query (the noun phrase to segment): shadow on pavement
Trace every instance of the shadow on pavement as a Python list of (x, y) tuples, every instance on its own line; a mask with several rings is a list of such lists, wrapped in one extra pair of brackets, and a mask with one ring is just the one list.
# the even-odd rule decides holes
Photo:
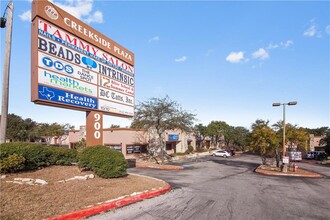
[(220, 159), (214, 158), (216, 159), (209, 160), (215, 163), (227, 166), (235, 167), (248, 168), (253, 170), (261, 163), (256, 162), (252, 162), (242, 161), (230, 159)]

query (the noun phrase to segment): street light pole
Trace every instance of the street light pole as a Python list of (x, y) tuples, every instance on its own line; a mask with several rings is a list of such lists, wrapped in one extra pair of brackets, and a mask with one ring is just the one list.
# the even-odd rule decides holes
[[(273, 103), (273, 106), (276, 107), (282, 105), (283, 105), (283, 125), (282, 123), (283, 131), (283, 135), (282, 144), (283, 150), (282, 148), (282, 153), (283, 159), (286, 155), (286, 148), (285, 143), (286, 135), (286, 131), (285, 127), (286, 129), (285, 113), (285, 106), (288, 105), (295, 105), (298, 103), (295, 101), (290, 101), (292, 102), (284, 103)], [(284, 170), (286, 170), (285, 164), (284, 166), (285, 168), (283, 168), (283, 172), (287, 172)]]
[[(7, 6), (6, 10), (8, 10), (8, 24), (6, 32), (5, 50), (4, 55), (4, 69), (3, 73), (4, 73), (3, 79), (2, 96), (1, 118), (0, 129), (0, 144), (5, 143), (6, 138), (7, 118), (8, 113), (9, 81), (10, 66), (11, 46), (12, 32), (13, 12), (14, 6), (13, 2), (9, 2)], [(1, 28), (5, 27), (5, 23), (1, 23)], [(5, 18), (1, 18), (3, 22), (5, 22)]]

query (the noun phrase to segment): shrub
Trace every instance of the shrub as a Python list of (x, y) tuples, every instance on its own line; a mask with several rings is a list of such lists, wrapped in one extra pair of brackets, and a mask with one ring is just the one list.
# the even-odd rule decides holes
[(16, 172), (24, 169), (25, 165), (24, 166), (25, 159), (23, 156), (15, 154), (9, 155), (9, 156), (5, 158), (0, 160), (0, 169), (1, 173)]
[(77, 152), (74, 150), (57, 147), (47, 147), (43, 145), (39, 144), (32, 143), (18, 142), (14, 142), (10, 143), (5, 143), (0, 145), (0, 161), (14, 154), (20, 155), (25, 158), (24, 165), (24, 170), (31, 170), (52, 165), (69, 165), (73, 162), (77, 162)]
[(95, 146), (91, 147), (88, 147), (81, 152), (79, 156), (79, 168), (86, 168), (94, 171), (97, 176), (104, 178), (114, 178), (121, 177), (127, 175), (128, 164), (124, 157), (122, 153), (116, 150), (103, 146)]
[(6, 143), (1, 145), (0, 151), (1, 153), (0, 157), (1, 159), (9, 156), (15, 153), (19, 155), (21, 155), (26, 159), (25, 164), (25, 169), (28, 170), (36, 169), (39, 167), (49, 166), (50, 165), (47, 159), (50, 155), (51, 153), (47, 148), (42, 145), (30, 143), (18, 142), (15, 142), (11, 143)]
[(50, 157), (48, 158), (48, 162), (52, 165), (70, 165), (73, 163), (79, 162), (78, 161), (77, 150), (67, 149), (63, 147), (47, 147), (48, 149), (51, 153)]
[(188, 152), (191, 153), (192, 153), (194, 149), (193, 146), (189, 145), (188, 146)]

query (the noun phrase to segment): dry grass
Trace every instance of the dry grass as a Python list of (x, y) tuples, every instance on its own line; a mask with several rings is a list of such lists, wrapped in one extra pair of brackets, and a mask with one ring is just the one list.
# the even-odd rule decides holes
[(291, 175), (291, 174), (299, 176), (316, 176), (320, 174), (310, 171), (299, 168), (295, 171), (291, 168), (290, 167), (286, 173), (281, 172), (281, 169), (276, 167), (265, 165), (261, 165), (256, 169), (256, 173), (257, 172), (270, 175)]
[[(108, 179), (104, 179), (97, 177), (93, 179), (83, 180), (75, 180), (62, 183), (57, 181), (71, 178), (75, 176), (84, 176), (92, 172), (82, 172), (75, 166), (54, 166), (32, 172), (27, 172), (23, 173), (6, 175), (6, 179), (1, 179), (1, 200), (0, 219), (42, 219), (48, 217), (55, 216), (75, 211), (95, 205), (98, 203), (103, 202), (136, 192), (140, 192), (164, 186), (164, 182), (145, 177), (130, 175), (122, 178)], [(14, 180), (14, 178), (24, 178), (43, 179), (49, 183), (46, 185), (22, 185), (6, 182)]]

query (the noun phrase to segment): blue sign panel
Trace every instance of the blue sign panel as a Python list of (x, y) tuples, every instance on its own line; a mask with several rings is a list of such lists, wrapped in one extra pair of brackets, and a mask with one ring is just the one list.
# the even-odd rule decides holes
[(65, 104), (73, 106), (86, 108), (91, 109), (98, 109), (98, 103), (96, 98), (91, 97), (71, 92), (61, 90), (46, 86), (40, 85), (39, 83), (38, 88), (38, 95), (39, 99)]
[(179, 140), (179, 135), (175, 134), (169, 134), (168, 139), (168, 140), (172, 141), (176, 141)]

